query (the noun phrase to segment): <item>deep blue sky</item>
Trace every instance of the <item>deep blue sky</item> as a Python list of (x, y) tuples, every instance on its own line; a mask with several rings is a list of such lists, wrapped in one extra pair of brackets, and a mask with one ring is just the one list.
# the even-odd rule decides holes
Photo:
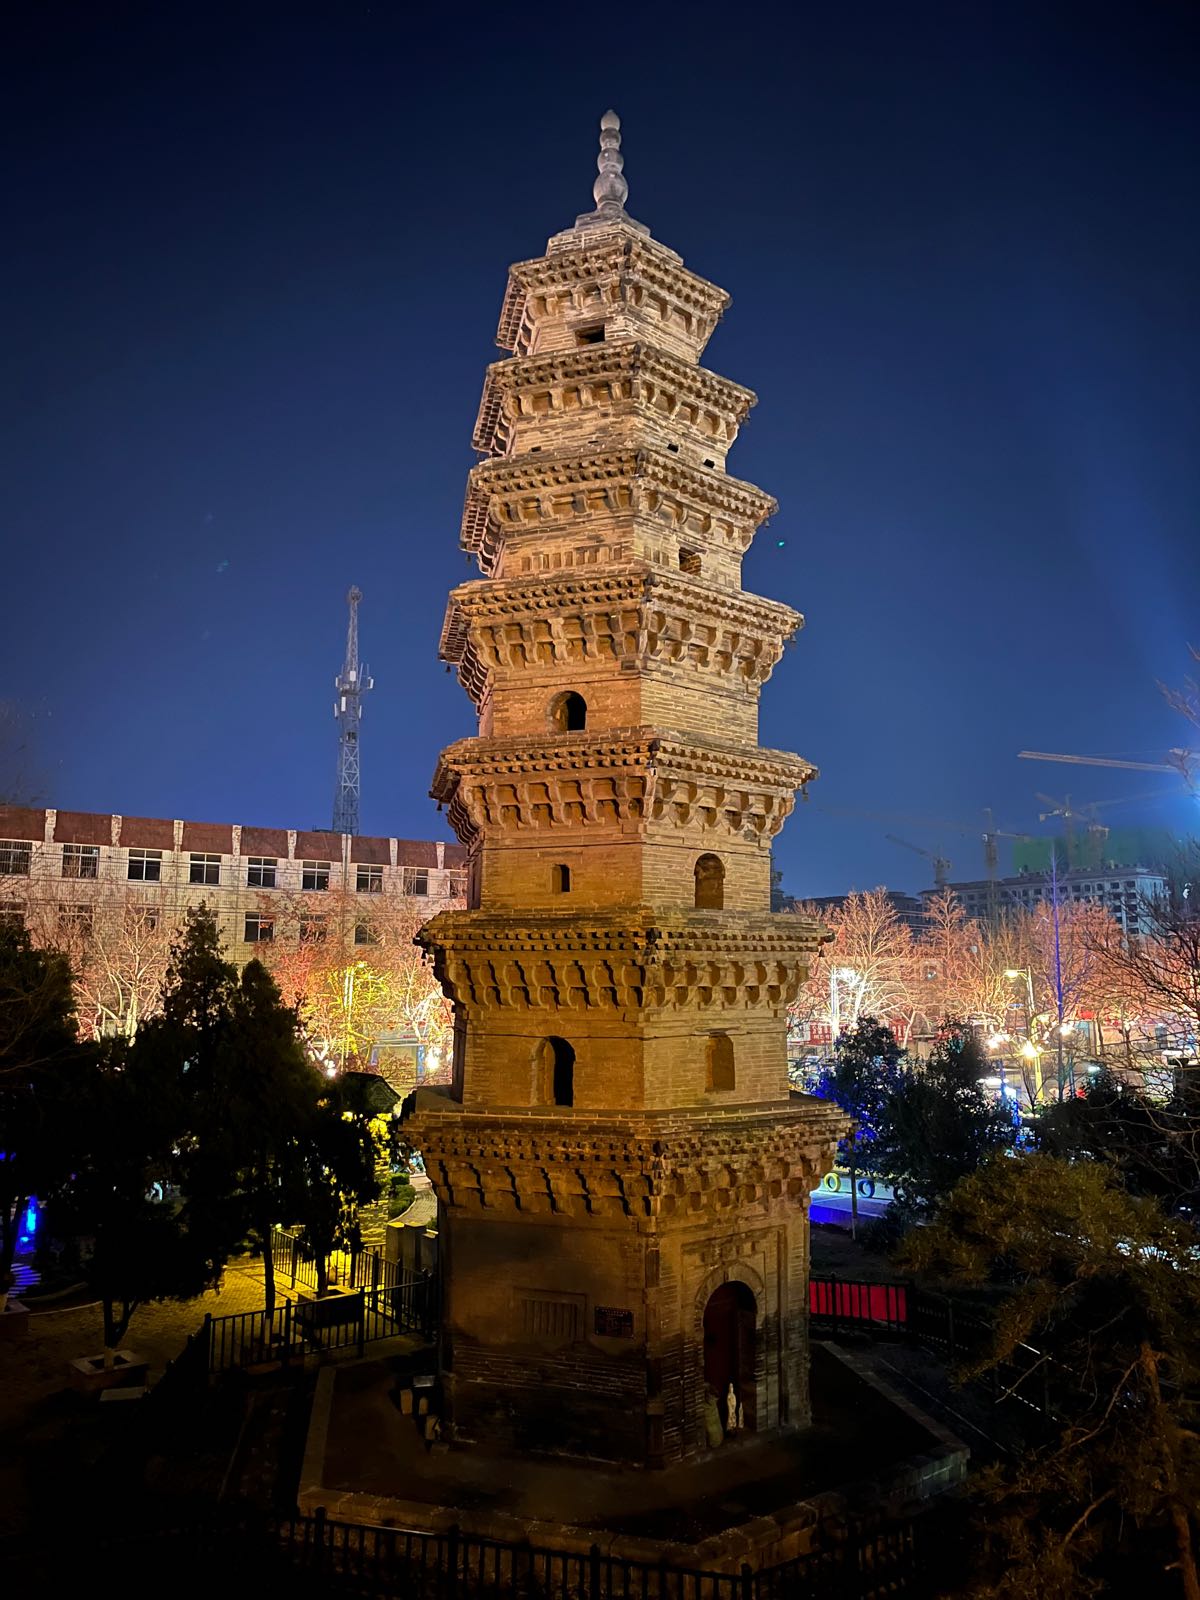
[[(471, 729), (470, 703), (434, 659), (445, 591), (468, 573), (456, 540), (474, 416), (509, 262), (535, 255), (590, 202), (598, 116), (611, 103), (623, 116), (631, 213), (734, 298), (706, 360), (760, 395), (729, 466), (777, 495), (782, 509), (746, 560), (746, 587), (797, 605), (810, 621), (765, 692), (762, 742), (805, 753), (824, 773), (783, 834), (778, 855), (793, 893), (928, 882), (920, 861), (883, 840), (888, 830), (946, 848), (963, 874), (980, 872), (977, 844), (900, 817), (976, 820), (988, 804), (1008, 828), (1036, 827), (1035, 789), (1093, 800), (1171, 788), (1170, 778), (1019, 763), (1018, 748), (1155, 755), (1188, 738), (1154, 686), (1185, 674), (1187, 640), (1200, 642), (1197, 11), (1188, 4), (898, 4), (411, 7), (399, 4), (92, 4), (78, 11), (29, 3), (3, 40), (7, 103), (0, 502), (6, 548), (0, 693), (32, 713), (45, 800), (64, 807), (311, 826), (329, 820), (335, 756), (331, 680), (340, 663), (346, 587), (361, 585), (364, 651), (377, 680), (364, 729), (364, 831), (448, 837), (425, 792), (439, 746)], [(1186, 827), (1194, 803), (1156, 801), (1146, 819)], [(1136, 803), (1105, 812), (1111, 825), (1135, 820)]]

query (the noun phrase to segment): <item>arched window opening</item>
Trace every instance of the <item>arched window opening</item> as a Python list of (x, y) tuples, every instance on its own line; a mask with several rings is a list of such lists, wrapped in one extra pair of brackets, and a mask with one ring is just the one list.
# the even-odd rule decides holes
[(714, 1033), (706, 1040), (706, 1090), (711, 1091), (729, 1091), (735, 1089), (735, 1068), (733, 1042), (729, 1035), (722, 1033)]
[(694, 868), (695, 888), (694, 906), (698, 909), (722, 909), (724, 901), (724, 886), (725, 870), (720, 858), (713, 854), (703, 854), (697, 861)]
[(575, 692), (571, 691), (559, 695), (552, 703), (550, 715), (553, 727), (559, 731), (581, 731), (586, 728), (587, 706), (582, 696)]
[(551, 867), (551, 888), (553, 893), (560, 894), (570, 893), (571, 888), (571, 868), (565, 864), (557, 864)]
[(572, 1106), (575, 1051), (565, 1039), (552, 1037), (542, 1041), (537, 1048), (536, 1061), (537, 1081), (536, 1096), (539, 1103), (557, 1106)]

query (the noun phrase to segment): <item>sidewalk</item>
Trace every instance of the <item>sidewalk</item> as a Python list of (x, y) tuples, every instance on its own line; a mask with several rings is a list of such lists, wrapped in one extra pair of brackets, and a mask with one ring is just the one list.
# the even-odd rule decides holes
[[(101, 1306), (97, 1303), (58, 1310), (51, 1306), (31, 1312), (26, 1337), (0, 1343), (0, 1443), (8, 1445), (31, 1422), (38, 1407), (52, 1395), (68, 1386), (67, 1362), (78, 1357), (97, 1353), (104, 1347)], [(243, 1257), (227, 1268), (219, 1289), (185, 1302), (166, 1301), (143, 1305), (134, 1313), (124, 1344), (149, 1360), (151, 1384), (160, 1376), (167, 1363), (181, 1352), (188, 1336), (200, 1326), (207, 1312), (215, 1316), (263, 1309), (264, 1301), (262, 1261)], [(285, 1278), (276, 1284), (278, 1302), (294, 1297)]]

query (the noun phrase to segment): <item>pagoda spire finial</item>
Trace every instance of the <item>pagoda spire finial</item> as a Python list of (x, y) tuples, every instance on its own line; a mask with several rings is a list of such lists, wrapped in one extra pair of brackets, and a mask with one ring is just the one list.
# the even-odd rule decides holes
[(624, 162), (621, 153), (620, 117), (611, 108), (602, 116), (600, 124), (600, 151), (597, 162), (598, 176), (592, 189), (597, 212), (608, 217), (624, 217), (624, 203), (628, 195), (628, 184), (623, 175)]
[[(625, 210), (625, 201), (628, 195), (628, 184), (623, 174), (624, 161), (621, 152), (621, 123), (616, 111), (607, 110), (600, 121), (600, 149), (597, 163), (598, 175), (593, 186), (595, 209), (578, 217), (574, 229), (602, 227), (619, 224), (645, 235), (649, 234), (648, 228), (631, 218)], [(551, 245), (561, 245), (569, 240), (569, 235), (560, 235)]]

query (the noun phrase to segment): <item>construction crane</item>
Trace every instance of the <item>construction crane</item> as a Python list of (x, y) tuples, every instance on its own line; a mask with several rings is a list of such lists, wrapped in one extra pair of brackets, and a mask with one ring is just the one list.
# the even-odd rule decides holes
[[(981, 832), (977, 824), (892, 813), (878, 813), (866, 810), (821, 806), (817, 808), (828, 815), (859, 817), (872, 820), (898, 823), (950, 832), (969, 837), (979, 837), (983, 841), (985, 873), (989, 881), (995, 881), (999, 871), (999, 840), (1029, 841), (1034, 835), (1000, 829), (995, 826), (993, 811), (989, 808), (984, 810), (985, 827)], [(908, 848), (918, 848), (887, 834), (890, 841), (904, 843)], [(936, 859), (932, 854), (929, 859)]]
[(939, 854), (931, 851), (891, 834), (886, 834), (887, 840), (923, 857), (932, 863), (934, 870), (935, 887), (940, 890), (946, 887), (952, 862)]
[[(1132, 796), (1106, 799), (1077, 806), (1073, 805), (1070, 795), (1060, 799), (1038, 792), (1034, 797), (1049, 809), (1039, 813), (1039, 820), (1045, 821), (1058, 817), (1063, 818), (1069, 867), (1080, 865), (1094, 869), (1098, 868), (1102, 859), (1104, 843), (1110, 831), (1095, 815), (1102, 808), (1133, 803), (1158, 797), (1164, 791), (1156, 790)], [(1088, 842), (1085, 861), (1079, 862), (1074, 824), (1081, 821), (1085, 826)]]
[[(1179, 774), (1180, 764), (1150, 763), (1103, 757), (1093, 757), (1069, 754), (1021, 751), (1017, 758), (1042, 761)], [(1173, 749), (1168, 753), (1182, 761), (1198, 753), (1180, 749)]]
[(345, 659), (342, 672), (335, 680), (338, 698), (334, 705), (334, 714), (339, 726), (339, 755), (333, 814), (333, 832), (341, 834), (357, 835), (359, 830), (360, 779), (359, 733), (362, 711), (362, 699), (373, 687), (373, 680), (366, 669), (360, 669), (358, 641), (358, 606), (363, 594), (357, 587), (351, 587), (347, 595), (349, 614)]
[(1068, 867), (1073, 868), (1080, 864), (1075, 826), (1076, 822), (1084, 822), (1088, 837), (1088, 865), (1098, 865), (1103, 844), (1109, 832), (1095, 817), (1095, 805), (1075, 807), (1069, 795), (1060, 800), (1042, 793), (1036, 793), (1035, 798), (1049, 809), (1039, 813), (1039, 821), (1061, 818), (1064, 824)]

